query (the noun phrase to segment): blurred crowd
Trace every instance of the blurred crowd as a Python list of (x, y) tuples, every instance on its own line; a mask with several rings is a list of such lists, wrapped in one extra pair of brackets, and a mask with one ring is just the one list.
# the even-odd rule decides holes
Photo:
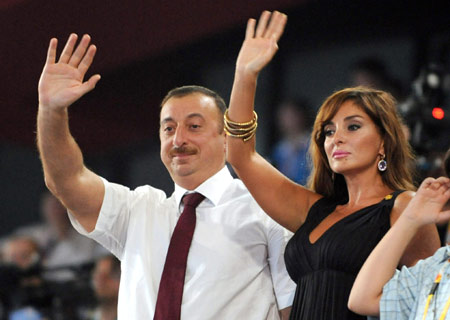
[(40, 213), (42, 222), (35, 224), (21, 227), (15, 230), (1, 241), (0, 290), (0, 319), (26, 320), (31, 319), (74, 319), (99, 320), (116, 319), (118, 291), (120, 276), (120, 262), (97, 243), (92, 240), (82, 236), (72, 228), (67, 212), (63, 205), (49, 192), (43, 192), (41, 199)]

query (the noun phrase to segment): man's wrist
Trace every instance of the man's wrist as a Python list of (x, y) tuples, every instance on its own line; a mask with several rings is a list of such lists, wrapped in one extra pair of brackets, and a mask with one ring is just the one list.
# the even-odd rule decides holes
[(38, 105), (39, 111), (43, 112), (43, 111), (48, 113), (63, 114), (67, 113), (69, 106), (57, 106), (49, 104), (45, 104), (40, 102)]

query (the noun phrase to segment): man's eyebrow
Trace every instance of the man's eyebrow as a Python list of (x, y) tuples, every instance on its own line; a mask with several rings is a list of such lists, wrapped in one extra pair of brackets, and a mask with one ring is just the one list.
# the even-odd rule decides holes
[(171, 117), (167, 117), (165, 118), (160, 121), (160, 125), (162, 125), (168, 122), (174, 121), (173, 120), (173, 118)]
[[(191, 113), (186, 116), (186, 119), (198, 118), (205, 119), (203, 115), (200, 113)], [(165, 118), (160, 121), (160, 125), (162, 125), (168, 122), (171, 122), (175, 120), (170, 116)]]
[(202, 114), (198, 113), (192, 113), (188, 115), (187, 118), (189, 119), (193, 118), (198, 117), (202, 119), (204, 119), (204, 116)]

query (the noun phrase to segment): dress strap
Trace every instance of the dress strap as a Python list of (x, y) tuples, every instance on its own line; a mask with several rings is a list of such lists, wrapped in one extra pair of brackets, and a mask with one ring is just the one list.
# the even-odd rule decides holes
[(397, 190), (395, 191), (390, 194), (386, 196), (385, 197), (383, 201), (387, 201), (392, 202), (392, 205), (395, 201), (395, 200), (399, 194), (403, 193), (406, 190)]

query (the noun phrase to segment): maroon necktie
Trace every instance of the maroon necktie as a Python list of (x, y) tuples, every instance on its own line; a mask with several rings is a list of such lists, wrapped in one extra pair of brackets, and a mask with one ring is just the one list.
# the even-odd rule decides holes
[(181, 307), (185, 276), (188, 252), (191, 244), (196, 222), (196, 217), (195, 210), (198, 205), (205, 197), (198, 193), (192, 193), (184, 196), (182, 200), (184, 205), (184, 209), (177, 223), (170, 241), (169, 247), (160, 283), (155, 310), (154, 320), (176, 320), (180, 319)]

